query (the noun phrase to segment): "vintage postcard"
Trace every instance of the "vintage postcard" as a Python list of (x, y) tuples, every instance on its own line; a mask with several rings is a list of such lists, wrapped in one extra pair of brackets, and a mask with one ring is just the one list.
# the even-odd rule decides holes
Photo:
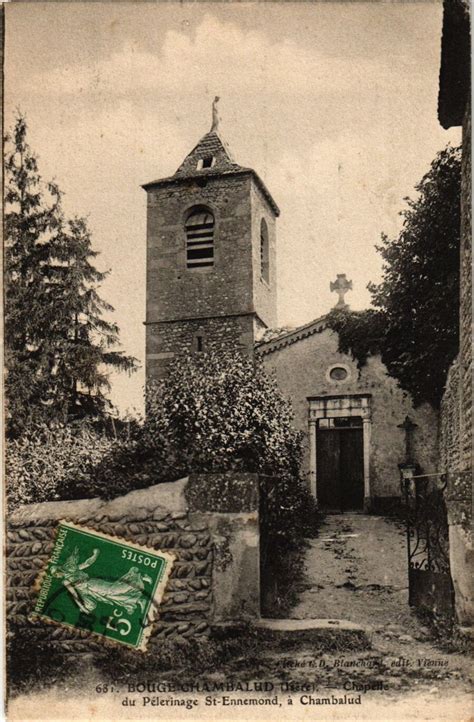
[(472, 645), (474, 630), (472, 547), (472, 368), (470, 10), (466, 0), (403, 0), (21, 2), (3, 3), (4, 321), (5, 711), (8, 720), (344, 720), (469, 720), (472, 716)]

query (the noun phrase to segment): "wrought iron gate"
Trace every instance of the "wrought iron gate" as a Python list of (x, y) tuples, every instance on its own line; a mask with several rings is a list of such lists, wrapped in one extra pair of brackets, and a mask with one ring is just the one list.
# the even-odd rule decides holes
[(449, 543), (447, 514), (444, 496), (446, 485), (446, 476), (439, 477), (419, 476), (404, 480), (409, 576), (409, 605), (426, 609), (436, 614), (453, 616), (454, 612), (454, 593), (449, 564)]

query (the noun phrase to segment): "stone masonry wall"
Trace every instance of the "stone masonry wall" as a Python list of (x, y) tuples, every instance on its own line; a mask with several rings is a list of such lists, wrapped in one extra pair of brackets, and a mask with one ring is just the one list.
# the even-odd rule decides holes
[(463, 131), (461, 200), (461, 224), (460, 305), (460, 352), (459, 357), (461, 381), (461, 453), (460, 464), (462, 469), (471, 469), (472, 465), (472, 319), (472, 180), (471, 157), (471, 121), (470, 102), (468, 102), (464, 118)]
[[(276, 236), (276, 220), (273, 212), (268, 205), (257, 185), (252, 182), (251, 191), (251, 216), (253, 244), (253, 283), (254, 307), (259, 317), (268, 328), (277, 327), (277, 259)], [(265, 219), (268, 233), (269, 251), (269, 279), (268, 284), (261, 276), (261, 252), (260, 240), (262, 219)]]
[(441, 407), (440, 432), (440, 465), (442, 471), (447, 471), (450, 476), (449, 483), (450, 497), (456, 496), (456, 479), (469, 475), (472, 467), (472, 265), (471, 173), (471, 128), (470, 105), (467, 106), (463, 126), (463, 142), (461, 172), (461, 236), (460, 259), (460, 342), (459, 353), (449, 372)]
[[(209, 477), (197, 475), (192, 478), (139, 490), (107, 502), (99, 499), (45, 503), (21, 507), (10, 518), (7, 533), (7, 615), (13, 626), (23, 632), (31, 643), (66, 652), (93, 652), (103, 647), (102, 640), (87, 633), (28, 619), (37, 598), (32, 585), (47, 561), (52, 548), (57, 522), (62, 519), (71, 520), (97, 530), (173, 554), (175, 558), (171, 576), (148, 647), (150, 651), (164, 639), (189, 638), (208, 634), (213, 624), (242, 619), (242, 600), (246, 603), (244, 617), (259, 617), (258, 516), (256, 490), (259, 486), (255, 475), (225, 475), (228, 492), (228, 502), (225, 511), (210, 511), (217, 497), (208, 497)], [(243, 568), (251, 573), (247, 579), (242, 578)], [(223, 483), (218, 477), (213, 486)]]
[[(203, 187), (192, 181), (186, 181), (148, 191), (147, 254), (147, 321), (178, 320), (249, 312), (253, 311), (252, 287), (250, 176), (231, 176), (227, 178), (209, 178)], [(211, 210), (214, 216), (214, 266), (209, 268), (187, 269), (185, 223), (188, 211), (195, 205), (203, 205)]]
[[(275, 215), (250, 175), (201, 179), (205, 186), (189, 180), (148, 191), (147, 253), (147, 322), (178, 320), (189, 318), (234, 315), (256, 312), (267, 326), (276, 324), (276, 296)], [(186, 265), (186, 244), (185, 221), (190, 209), (200, 205), (210, 208), (214, 216), (214, 263), (213, 267), (188, 269)], [(260, 224), (263, 217), (266, 221), (269, 233), (270, 253), (270, 285), (260, 283)]]
[(203, 351), (230, 349), (239, 350), (245, 353), (253, 353), (254, 339), (254, 315), (230, 316), (222, 318), (198, 319), (191, 321), (179, 321), (168, 323), (158, 323), (147, 326), (147, 378), (161, 378), (166, 372), (166, 368), (175, 355), (181, 356), (190, 354), (198, 351), (198, 337), (200, 337)]
[(459, 401), (460, 385), (459, 363), (455, 361), (449, 371), (446, 383), (445, 392), (441, 403), (440, 412), (440, 441), (439, 445), (440, 455), (440, 467), (441, 471), (446, 471), (451, 467), (458, 470), (461, 456), (460, 451), (460, 405)]
[(456, 616), (461, 625), (472, 628), (474, 624), (474, 583), (472, 575), (474, 556), (472, 536), (472, 246), (471, 188), (472, 184), (471, 151), (471, 122), (470, 105), (468, 101), (464, 116), (461, 173), (461, 236), (460, 259), (460, 343), (458, 356), (450, 369), (441, 406), (440, 423), (440, 471), (446, 472), (448, 480), (446, 498), (449, 526), (450, 554), (450, 564), (455, 594)]

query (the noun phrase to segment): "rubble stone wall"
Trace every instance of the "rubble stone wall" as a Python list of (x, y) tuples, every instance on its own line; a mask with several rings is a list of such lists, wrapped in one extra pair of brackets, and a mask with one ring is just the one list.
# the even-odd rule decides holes
[(440, 410), (440, 432), (439, 436), (440, 458), (440, 464), (441, 470), (446, 470), (450, 467), (458, 469), (460, 464), (460, 401), (459, 396), (460, 392), (459, 365), (455, 360), (449, 371)]
[[(108, 501), (97, 499), (44, 503), (21, 507), (10, 518), (7, 533), (7, 614), (16, 629), (23, 630), (32, 642), (67, 652), (90, 652), (103, 647), (102, 639), (94, 638), (87, 632), (30, 620), (37, 594), (33, 588), (36, 578), (47, 562), (54, 544), (55, 530), (59, 520), (70, 520), (102, 532), (173, 554), (175, 561), (156, 624), (149, 643), (149, 649), (166, 638), (176, 639), (208, 635), (213, 624), (258, 617), (259, 613), (258, 479), (254, 474), (241, 475), (198, 475), (171, 483), (161, 484)], [(224, 511), (209, 510), (216, 495), (206, 496), (206, 489), (216, 485), (221, 477), (226, 477), (227, 503)]]
[(447, 473), (448, 484), (446, 497), (449, 526), (451, 574), (455, 591), (455, 602), (458, 621), (465, 627), (474, 627), (474, 584), (472, 576), (472, 568), (474, 561), (474, 552), (472, 536), (472, 265), (471, 168), (471, 125), (470, 102), (464, 115), (461, 175), (461, 237), (460, 260), (460, 343), (458, 356), (450, 369), (441, 406), (440, 421), (440, 470)]

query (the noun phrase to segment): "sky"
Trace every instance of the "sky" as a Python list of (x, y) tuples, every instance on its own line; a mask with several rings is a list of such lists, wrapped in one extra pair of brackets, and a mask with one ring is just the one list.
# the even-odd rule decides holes
[(210, 128), (212, 99), (219, 94), (220, 129), (237, 163), (257, 170), (281, 209), (277, 230), (278, 325), (301, 325), (327, 312), (338, 300), (328, 287), (338, 273), (346, 273), (354, 288), (345, 298), (354, 310), (370, 306), (367, 282), (381, 280), (381, 259), (376, 250), (382, 231), (392, 237), (400, 231), (405, 196), (411, 195), (439, 149), (460, 142), (460, 129), (443, 130), (436, 119), (442, 9), (440, 2), (261, 2), (188, 2), (30, 3), (6, 4), (5, 124), (11, 128), (16, 107), (27, 115), (29, 143), (38, 156), (43, 180), (55, 179), (65, 194), (64, 205), (67, 215), (87, 216), (100, 270), (111, 269), (100, 294), (116, 308), (112, 318), (120, 324), (122, 349), (140, 359), (142, 369), (132, 376), (111, 374), (112, 399), (123, 413), (142, 408), (142, 389), (144, 381), (146, 196), (142, 183), (173, 174), (189, 151)]

